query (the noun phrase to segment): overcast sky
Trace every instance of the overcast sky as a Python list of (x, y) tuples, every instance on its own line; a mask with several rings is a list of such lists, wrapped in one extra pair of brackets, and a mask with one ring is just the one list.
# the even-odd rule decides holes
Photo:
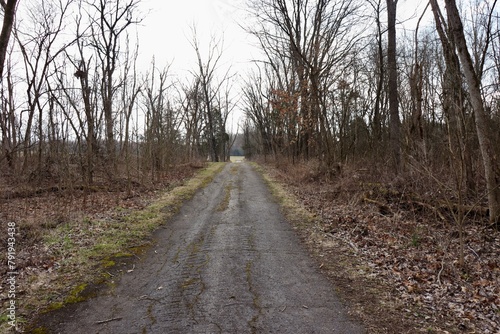
[(201, 46), (202, 53), (208, 51), (208, 41), (211, 35), (218, 37), (224, 36), (224, 44), (225, 48), (224, 57), (225, 62), (233, 64), (233, 67), (240, 68), (252, 58), (252, 54), (257, 52), (250, 44), (250, 37), (239, 27), (238, 23), (243, 21), (246, 14), (242, 4), (244, 0), (143, 0), (141, 7), (146, 11), (150, 10), (139, 28), (139, 35), (141, 58), (141, 62), (149, 62), (154, 54), (157, 63), (162, 64), (173, 62), (174, 72), (190, 70), (196, 66), (196, 55), (190, 43), (192, 39), (192, 25), (196, 26)]
[[(225, 60), (238, 68), (243, 68), (242, 64), (247, 64), (252, 57), (257, 57), (260, 52), (250, 45), (254, 40), (244, 32), (239, 25), (248, 21), (248, 15), (245, 10), (245, 0), (141, 0), (141, 7), (144, 12), (145, 18), (138, 30), (140, 43), (141, 62), (149, 62), (154, 54), (158, 64), (165, 64), (173, 61), (175, 70), (187, 70), (195, 67), (195, 53), (189, 42), (192, 38), (191, 26), (196, 24), (203, 51), (208, 49), (207, 41), (210, 35), (220, 36), (224, 33), (225, 47)], [(398, 19), (404, 23), (399, 25), (400, 33), (403, 27), (411, 29), (412, 25), (425, 8), (426, 0), (401, 0), (398, 5)], [(410, 22), (406, 21), (411, 17), (415, 18)]]

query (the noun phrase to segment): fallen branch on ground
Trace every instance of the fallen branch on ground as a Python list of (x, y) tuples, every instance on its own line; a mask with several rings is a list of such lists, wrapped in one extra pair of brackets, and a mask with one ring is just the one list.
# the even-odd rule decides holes
[(115, 318), (109, 319), (101, 321), (97, 321), (96, 324), (102, 324), (114, 321), (122, 320), (122, 317), (117, 317)]

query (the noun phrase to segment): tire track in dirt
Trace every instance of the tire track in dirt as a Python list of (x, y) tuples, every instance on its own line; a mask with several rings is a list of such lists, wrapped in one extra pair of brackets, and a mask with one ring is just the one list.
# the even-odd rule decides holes
[[(49, 314), (41, 323), (50, 333), (282, 333), (363, 333), (363, 329), (348, 318), (344, 309), (335, 296), (331, 284), (315, 269), (315, 264), (304, 251), (290, 226), (284, 219), (261, 177), (246, 163), (232, 163), (227, 165), (211, 184), (199, 192), (180, 210), (179, 214), (155, 233), (155, 245), (136, 263), (133, 271), (124, 273), (114, 288), (98, 297)], [(108, 318), (117, 320), (100, 323)]]

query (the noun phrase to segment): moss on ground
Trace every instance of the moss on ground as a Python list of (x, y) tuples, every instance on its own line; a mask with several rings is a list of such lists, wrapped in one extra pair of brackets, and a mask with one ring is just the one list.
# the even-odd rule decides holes
[(304, 207), (300, 205), (298, 199), (286, 190), (284, 186), (272, 178), (261, 166), (254, 162), (250, 164), (261, 174), (265, 181), (273, 196), (278, 202), (280, 204), (280, 208), (286, 219), (295, 225), (308, 225), (317, 221), (316, 217)]
[(227, 210), (227, 208), (228, 208), (231, 195), (231, 191), (233, 188), (232, 182), (229, 182), (226, 186), (224, 190), (224, 196), (222, 200), (219, 204), (217, 208), (217, 211), (220, 212)]

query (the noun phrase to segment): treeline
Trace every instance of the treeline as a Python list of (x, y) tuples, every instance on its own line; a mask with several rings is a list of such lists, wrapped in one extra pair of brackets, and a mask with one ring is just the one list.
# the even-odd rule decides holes
[[(325, 172), (336, 171), (339, 165), (366, 166), (380, 169), (395, 176), (414, 178), (425, 174), (438, 190), (443, 187), (461, 209), (464, 203), (479, 205), (487, 200), (490, 223), (498, 222), (500, 215), (500, 96), (500, 22), (497, 1), (472, 0), (459, 11), (455, 0), (430, 0), (426, 8), (417, 14), (414, 31), (397, 30), (404, 15), (398, 15), (398, 0), (318, 0), (312, 1), (290, 0), (251, 0), (254, 21), (246, 27), (259, 43), (265, 56), (248, 79), (243, 91), (247, 121), (245, 128), (246, 153), (268, 155), (294, 162), (317, 158)], [(431, 28), (423, 28), (424, 14), (433, 19)]]
[(214, 38), (206, 51), (202, 48), (193, 27), (191, 44), (197, 59), (189, 76), (180, 80), (171, 75), (169, 66), (159, 68), (153, 58), (148, 70), (138, 70), (139, 43), (135, 41), (136, 27), (144, 18), (140, 0), (76, 0), (42, 1), (23, 0), (16, 6), (16, 1), (2, 2), (3, 20), (8, 22), (9, 14), (15, 14), (10, 36), (2, 36), (1, 40), (9, 42), (0, 46), (6, 53), (0, 90), (1, 103), (0, 124), (0, 174), (7, 179), (34, 183), (42, 181), (90, 186), (98, 180), (112, 181), (119, 178), (153, 180), (173, 165), (199, 160), (224, 161), (228, 155), (231, 137), (226, 132), (227, 117), (235, 105), (231, 91), (233, 77), (229, 71), (220, 73), (223, 42)]
[[(247, 0), (249, 15), (246, 29), (260, 45), (264, 56), (244, 80), (240, 103), (247, 116), (244, 135), (246, 155), (269, 155), (292, 162), (314, 159), (320, 161), (322, 170), (333, 174), (341, 166), (367, 165), (400, 177), (426, 174), (430, 180), (435, 179), (460, 203), (479, 205), (487, 202), (491, 223), (497, 222), (500, 215), (500, 130), (500, 22), (496, 0), (471, 0), (458, 11), (455, 0), (431, 1), (417, 15), (414, 31), (398, 29), (404, 16), (398, 13), (398, 0)], [(3, 177), (31, 182), (44, 181), (91, 184), (97, 179), (136, 178), (153, 180), (170, 166), (195, 160), (226, 161), (233, 139), (226, 131), (229, 114), (237, 106), (234, 91), (235, 76), (229, 71), (222, 71), (223, 41), (214, 37), (208, 46), (201, 46), (194, 27), (191, 42), (197, 60), (187, 77), (179, 80), (169, 74), (169, 66), (159, 68), (153, 59), (148, 70), (138, 70), (139, 45), (134, 41), (134, 29), (144, 18), (140, 0), (100, 0), (20, 1), (2, 1), (3, 28), (0, 34), (0, 106), (0, 170)], [(431, 28), (421, 22), (433, 19)]]

